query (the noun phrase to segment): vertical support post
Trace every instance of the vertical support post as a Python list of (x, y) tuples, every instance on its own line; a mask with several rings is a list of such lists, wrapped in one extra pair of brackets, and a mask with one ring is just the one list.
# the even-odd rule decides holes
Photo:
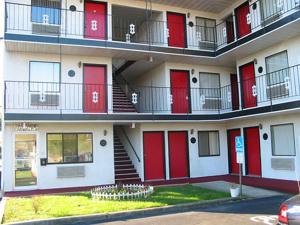
[(239, 166), (239, 178), (240, 192), (240, 197), (242, 197), (242, 165), (244, 165), (240, 163)]

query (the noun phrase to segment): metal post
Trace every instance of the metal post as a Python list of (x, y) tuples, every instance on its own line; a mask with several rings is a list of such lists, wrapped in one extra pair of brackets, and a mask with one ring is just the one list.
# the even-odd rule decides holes
[(242, 197), (242, 165), (240, 162), (239, 167), (239, 177), (240, 191), (240, 197)]

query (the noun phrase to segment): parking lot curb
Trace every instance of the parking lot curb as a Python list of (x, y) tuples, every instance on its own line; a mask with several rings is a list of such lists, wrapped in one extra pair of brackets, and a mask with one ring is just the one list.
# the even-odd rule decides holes
[(113, 220), (131, 217), (135, 217), (148, 216), (160, 214), (182, 212), (186, 211), (200, 207), (218, 205), (227, 203), (236, 202), (248, 199), (250, 199), (246, 197), (240, 198), (226, 198), (213, 200), (199, 201), (191, 203), (180, 204), (171, 206), (167, 206), (152, 208), (136, 210), (117, 212), (97, 214), (65, 217), (39, 220), (33, 220), (13, 223), (9, 223), (9, 225), (68, 225), (78, 223), (86, 223), (84, 224), (93, 223), (97, 223), (102, 222), (106, 220)]

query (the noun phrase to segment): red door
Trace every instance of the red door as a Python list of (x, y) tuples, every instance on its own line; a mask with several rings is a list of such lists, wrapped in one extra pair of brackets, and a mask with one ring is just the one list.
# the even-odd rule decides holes
[(144, 169), (145, 179), (146, 181), (153, 180), (161, 180), (165, 179), (165, 166), (164, 145), (164, 132), (144, 132), (143, 135), (144, 160)]
[(261, 163), (260, 144), (259, 127), (253, 127), (251, 128), (245, 128), (244, 131), (245, 142), (246, 160), (247, 175), (260, 176), (261, 176)]
[(107, 99), (106, 78), (106, 67), (104, 66), (88, 65), (84, 65), (84, 112), (98, 113), (102, 113), (107, 112)]
[(183, 14), (174, 13), (168, 12), (167, 15), (168, 35), (169, 37), (168, 38), (169, 46), (183, 48), (187, 47), (186, 46), (186, 16)]
[(250, 63), (240, 67), (240, 74), (241, 80), (242, 92), (243, 108), (249, 108), (257, 106), (257, 99), (255, 73), (254, 63)]
[(250, 33), (251, 33), (251, 26), (252, 25), (248, 24), (248, 20), (247, 18), (250, 12), (249, 4), (248, 1), (246, 2), (237, 8), (236, 7), (235, 12), (237, 23), (237, 30), (238, 38), (241, 38), (245, 36)]
[(190, 112), (189, 91), (189, 72), (187, 71), (178, 71), (172, 70), (170, 74), (171, 87), (172, 103), (172, 113), (188, 113)]
[(239, 108), (239, 98), (238, 83), (237, 76), (236, 74), (232, 74), (230, 75), (231, 83), (231, 94), (232, 100), (231, 98), (232, 102), (232, 110), (238, 110)]
[(236, 158), (235, 141), (235, 137), (240, 136), (241, 136), (241, 132), (240, 129), (235, 129), (233, 130), (229, 130), (227, 134), (228, 136), (228, 142), (229, 160), (229, 172), (233, 174), (238, 174), (239, 172), (239, 165), (236, 160), (237, 160)]
[(107, 4), (105, 3), (99, 2), (85, 1), (85, 38), (99, 39), (102, 40), (106, 39), (107, 23)]
[(228, 44), (233, 42), (235, 38), (234, 35), (234, 28), (233, 17), (229, 17), (226, 21), (226, 26), (227, 42)]
[(189, 177), (189, 166), (188, 145), (188, 133), (185, 131), (176, 131), (172, 132), (168, 132), (169, 151), (169, 163), (170, 177), (171, 179), (178, 178), (184, 178)]

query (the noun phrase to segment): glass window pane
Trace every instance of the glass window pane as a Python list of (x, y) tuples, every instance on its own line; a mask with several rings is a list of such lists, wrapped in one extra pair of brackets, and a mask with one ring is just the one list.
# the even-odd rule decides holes
[(279, 84), (285, 82), (285, 78), (289, 76), (288, 69), (288, 56), (286, 51), (284, 51), (284, 52), (273, 55), (266, 58), (266, 71), (268, 75), (267, 78), (267, 84), (270, 85), (274, 85)]
[(78, 134), (78, 154), (79, 162), (89, 162), (93, 161), (92, 156), (92, 142), (92, 134)]
[(64, 162), (78, 162), (77, 142), (77, 135), (75, 134), (63, 134), (63, 150)]
[(273, 155), (281, 156), (291, 156), (295, 155), (295, 147), (294, 132), (294, 128), (292, 124), (288, 124), (286, 125), (280, 125), (272, 126), (271, 129), (272, 145)]
[(209, 141), (210, 155), (219, 155), (219, 133), (217, 132), (209, 132)]
[(15, 137), (15, 186), (25, 186), (36, 185), (37, 183), (36, 157), (36, 135), (32, 134), (17, 134)]
[(61, 163), (63, 162), (62, 149), (62, 135), (60, 134), (48, 134), (47, 137), (48, 156), (48, 163)]
[(30, 90), (32, 91), (47, 92), (57, 92), (59, 91), (59, 87), (58, 83), (60, 82), (60, 64), (58, 63), (42, 62), (30, 62)]
[(198, 132), (198, 137), (199, 147), (198, 151), (199, 149), (199, 156), (208, 156), (210, 154), (209, 145), (209, 133), (207, 132)]
[(61, 4), (59, 0), (50, 0), (52, 1), (46, 0), (32, 0), (32, 14), (31, 12), (32, 18), (32, 22), (39, 23), (57, 25), (61, 24), (60, 23), (60, 12)]

